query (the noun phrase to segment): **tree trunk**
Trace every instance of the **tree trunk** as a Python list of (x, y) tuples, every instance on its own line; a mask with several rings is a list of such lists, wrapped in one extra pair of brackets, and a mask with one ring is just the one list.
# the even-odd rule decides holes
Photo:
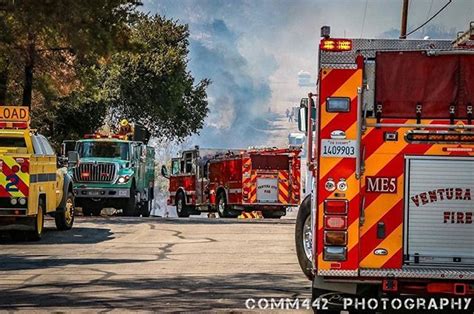
[(33, 80), (33, 65), (32, 63), (25, 65), (24, 72), (25, 78), (24, 82), (23, 95), (23, 101), (22, 105), (27, 106), (31, 109), (32, 96)]
[(7, 88), (8, 82), (8, 72), (7, 68), (0, 70), (0, 105), (6, 105)]
[(23, 101), (22, 105), (27, 106), (31, 109), (32, 98), (33, 82), (33, 74), (35, 59), (35, 36), (30, 32), (28, 36), (29, 42), (27, 48), (27, 52), (26, 63), (24, 69), (24, 78), (23, 97)]

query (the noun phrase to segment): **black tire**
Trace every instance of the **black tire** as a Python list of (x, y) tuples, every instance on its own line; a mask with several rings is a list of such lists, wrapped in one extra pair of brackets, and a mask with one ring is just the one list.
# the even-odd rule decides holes
[(311, 197), (309, 194), (303, 201), (300, 205), (296, 221), (295, 234), (295, 243), (298, 260), (300, 267), (305, 275), (309, 280), (313, 280), (314, 278), (313, 268), (311, 258), (307, 254), (304, 246), (305, 232), (305, 224), (307, 219), (311, 219)]
[(267, 218), (274, 219), (280, 219), (283, 215), (284, 217), (285, 213), (283, 213), (279, 210), (275, 211), (263, 211), (262, 213), (263, 217), (269, 219)]
[(83, 206), (82, 210), (83, 216), (90, 216), (92, 215), (93, 209), (89, 208), (84, 208)]
[[(141, 213), (143, 217), (149, 217), (153, 208), (154, 190), (155, 189), (151, 188), (149, 190), (148, 197), (148, 201), (143, 204), (141, 208)], [(153, 185), (154, 187), (154, 182)]]
[(217, 211), (220, 217), (225, 218), (229, 218), (233, 216), (229, 213), (229, 207), (228, 209), (227, 201), (225, 193), (226, 192), (220, 191), (217, 196), (216, 203)]
[(188, 207), (187, 207), (184, 194), (182, 192), (178, 192), (178, 193), (176, 196), (176, 210), (178, 217), (184, 218), (190, 216), (190, 213)]
[(26, 237), (26, 235), (24, 231), (16, 230), (12, 230), (14, 231), (10, 231), (10, 236), (12, 240), (16, 242), (20, 242), (25, 241)]
[(101, 214), (102, 208), (94, 208), (92, 211), (92, 215), (95, 216), (100, 216)]
[(142, 217), (149, 217), (151, 212), (152, 202), (151, 200), (150, 200), (141, 205), (141, 213)]
[(37, 215), (33, 218), (33, 230), (26, 233), (28, 241), (39, 241), (42, 237), (43, 232), (44, 228), (44, 224), (45, 204), (43, 198), (38, 199), (38, 211)]
[(127, 200), (123, 209), (123, 215), (126, 216), (137, 216), (138, 214), (137, 210), (136, 197), (136, 189), (134, 184), (132, 182), (132, 186), (130, 190), (130, 196)]
[(60, 211), (55, 213), (55, 221), (57, 229), (62, 231), (66, 230), (70, 230), (72, 227), (74, 222), (75, 212), (74, 196), (72, 192), (68, 192), (65, 205), (64, 208), (60, 208)]

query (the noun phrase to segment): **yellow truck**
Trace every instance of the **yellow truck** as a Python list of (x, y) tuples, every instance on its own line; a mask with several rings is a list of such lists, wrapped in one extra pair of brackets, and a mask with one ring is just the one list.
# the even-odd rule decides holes
[(74, 197), (71, 178), (67, 173), (67, 168), (58, 168), (57, 157), (53, 149), (47, 139), (29, 128), (29, 111), (27, 107), (15, 106), (0, 106), (0, 231), (7, 231), (16, 239), (40, 240), (43, 233), (45, 214), (55, 217), (56, 226), (58, 230), (67, 230), (72, 228), (74, 220)]

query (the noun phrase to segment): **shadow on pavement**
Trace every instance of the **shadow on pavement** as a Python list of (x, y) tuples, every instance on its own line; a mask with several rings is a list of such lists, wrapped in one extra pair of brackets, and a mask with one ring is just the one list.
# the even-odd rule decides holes
[(30, 284), (17, 289), (0, 290), (0, 309), (20, 310), (31, 308), (51, 310), (61, 308), (70, 310), (81, 309), (118, 309), (134, 311), (140, 310), (184, 312), (193, 311), (206, 311), (220, 309), (245, 309), (245, 301), (250, 298), (256, 299), (263, 298), (310, 298), (310, 283), (302, 281), (300, 277), (294, 274), (254, 273), (246, 274), (195, 276), (184, 276), (164, 278), (138, 278), (122, 279), (104, 275), (104, 279), (96, 279), (89, 282), (77, 283), (60, 282), (45, 284)]
[(123, 264), (145, 262), (149, 260), (135, 259), (117, 259), (95, 258), (58, 258), (47, 255), (32, 255), (24, 256), (4, 255), (0, 255), (0, 272), (5, 271), (30, 270), (35, 269), (43, 269), (47, 272), (53, 271), (49, 268), (56, 267), (83, 265), (92, 265)]
[(96, 225), (111, 225), (118, 224), (116, 225), (131, 224), (147, 224), (154, 223), (159, 225), (164, 224), (174, 225), (179, 224), (200, 224), (204, 225), (209, 224), (233, 224), (250, 223), (273, 224), (294, 224), (296, 219), (249, 219), (227, 218), (210, 218), (202, 217), (180, 218), (174, 218), (152, 217), (145, 218), (141, 217), (96, 217), (92, 218), (86, 218), (80, 222), (92, 222)]
[(54, 228), (47, 228), (45, 231), (41, 240), (36, 242), (20, 241), (14, 241), (8, 234), (4, 234), (0, 239), (0, 245), (13, 244), (35, 245), (62, 244), (94, 244), (114, 239), (113, 234), (110, 229), (106, 228), (80, 227), (74, 227), (70, 230), (66, 231), (59, 231)]

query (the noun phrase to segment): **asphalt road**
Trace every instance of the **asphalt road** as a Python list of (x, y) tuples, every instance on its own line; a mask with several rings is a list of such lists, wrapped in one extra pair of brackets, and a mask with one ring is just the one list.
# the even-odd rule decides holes
[(65, 232), (56, 231), (52, 220), (47, 221), (47, 230), (42, 241), (34, 243), (25, 242), (19, 243), (12, 242), (8, 237), (0, 238), (0, 310), (42, 311), (174, 311), (245, 310), (245, 300), (265, 298), (308, 298), (310, 294), (309, 284), (299, 270), (293, 242), (294, 220), (251, 220), (194, 218), (183, 219), (101, 217), (77, 217), (73, 230)]

